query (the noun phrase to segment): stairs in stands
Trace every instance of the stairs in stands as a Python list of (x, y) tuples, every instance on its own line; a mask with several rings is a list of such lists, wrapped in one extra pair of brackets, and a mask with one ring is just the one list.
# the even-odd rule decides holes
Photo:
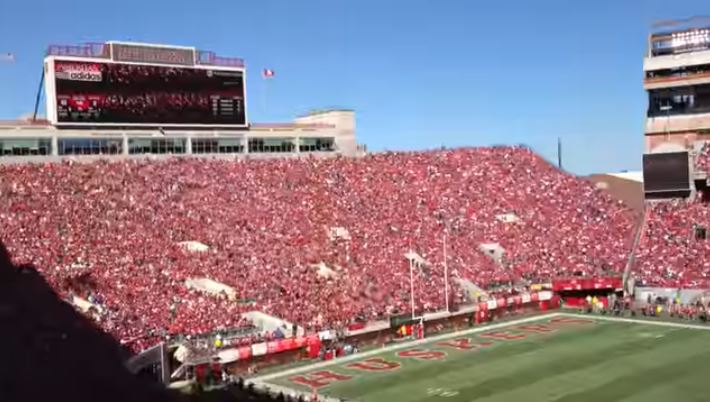
[(635, 263), (635, 258), (637, 250), (643, 239), (648, 219), (651, 210), (646, 204), (645, 206), (641, 221), (637, 227), (633, 240), (631, 249), (628, 256), (627, 261), (623, 275), (624, 292), (628, 294), (633, 292), (633, 279), (631, 276), (631, 271)]

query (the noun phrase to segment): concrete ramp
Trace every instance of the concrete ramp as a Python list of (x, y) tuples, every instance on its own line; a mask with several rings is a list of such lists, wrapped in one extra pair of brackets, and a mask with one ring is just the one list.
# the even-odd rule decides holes
[(460, 278), (453, 278), (454, 282), (458, 284), (464, 291), (468, 297), (470, 301), (475, 302), (479, 296), (482, 297), (488, 297), (487, 293), (482, 289), (472, 282), (468, 280)]
[(328, 266), (323, 262), (322, 262), (318, 264), (313, 264), (311, 267), (315, 270), (317, 275), (322, 278), (328, 278), (326, 279), (334, 278), (338, 276), (338, 273), (333, 269)]
[(209, 246), (206, 245), (202, 243), (195, 241), (186, 241), (178, 243), (178, 245), (187, 251), (196, 253), (199, 252), (205, 252), (209, 251)]
[(490, 258), (498, 264), (502, 264), (503, 258), (505, 253), (505, 249), (498, 243), (480, 243), (479, 246), (479, 250), (485, 255)]
[[(271, 315), (258, 311), (250, 311), (252, 312), (243, 313), (242, 316), (252, 321), (254, 325), (264, 331), (275, 331), (278, 327), (288, 338), (291, 334), (293, 323), (287, 321)], [(300, 327), (297, 327), (296, 332), (296, 336), (302, 336), (305, 332), (304, 328)]]
[(185, 286), (216, 297), (225, 296), (230, 300), (236, 300), (236, 293), (235, 289), (227, 285), (208, 278), (191, 278), (185, 281)]

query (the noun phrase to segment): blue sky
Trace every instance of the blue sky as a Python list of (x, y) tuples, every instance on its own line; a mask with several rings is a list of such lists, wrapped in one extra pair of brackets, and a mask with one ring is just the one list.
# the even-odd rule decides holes
[[(651, 22), (658, 19), (679, 18), (707, 13), (707, 0), (603, 0), (589, 1), (555, 0), (525, 1), (423, 0), (218, 0), (186, 1), (149, 0), (95, 1), (0, 0), (0, 53), (12, 52), (17, 56), (15, 64), (0, 64), (0, 119), (13, 118), (31, 111), (46, 46), (53, 43), (68, 44), (91, 41), (128, 40), (193, 46), (245, 59), (249, 70), (248, 95), (250, 119), (257, 122), (287, 121), (311, 108), (344, 107), (356, 109), (359, 140), (372, 150), (421, 149), (449, 146), (525, 143), (550, 159), (555, 159), (557, 136), (563, 140), (565, 167), (577, 173), (640, 169), (645, 100), (642, 84), (642, 59)], [(267, 84), (258, 75), (263, 67), (273, 68), (278, 76)]]

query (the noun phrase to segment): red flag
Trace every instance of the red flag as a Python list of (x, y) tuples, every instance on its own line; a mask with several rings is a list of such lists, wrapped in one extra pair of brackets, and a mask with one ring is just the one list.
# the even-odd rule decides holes
[(266, 68), (262, 71), (262, 77), (265, 79), (271, 78), (275, 76), (275, 74), (274, 70)]

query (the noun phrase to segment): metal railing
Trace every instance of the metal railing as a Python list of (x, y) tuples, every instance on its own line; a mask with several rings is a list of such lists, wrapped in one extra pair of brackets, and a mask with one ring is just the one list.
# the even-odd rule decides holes
[(106, 59), (110, 58), (109, 44), (99, 43), (85, 43), (87, 44), (71, 45), (50, 45), (47, 50), (46, 54), (49, 56), (66, 56), (79, 57), (102, 58)]
[(627, 285), (629, 281), (632, 269), (635, 264), (635, 256), (646, 226), (647, 221), (650, 210), (646, 205), (645, 209), (640, 223), (634, 236), (631, 249), (628, 256), (622, 279), (622, 283), (626, 292), (628, 288)]
[[(47, 47), (46, 56), (58, 56), (79, 57), (107, 59), (111, 58), (110, 44), (106, 43), (83, 43), (85, 44), (67, 45), (54, 44)], [(235, 57), (230, 57), (218, 56), (214, 51), (208, 51), (198, 50), (194, 61), (196, 65), (231, 67), (243, 68), (245, 64), (243, 59)], [(150, 48), (150, 45), (145, 46)]]

